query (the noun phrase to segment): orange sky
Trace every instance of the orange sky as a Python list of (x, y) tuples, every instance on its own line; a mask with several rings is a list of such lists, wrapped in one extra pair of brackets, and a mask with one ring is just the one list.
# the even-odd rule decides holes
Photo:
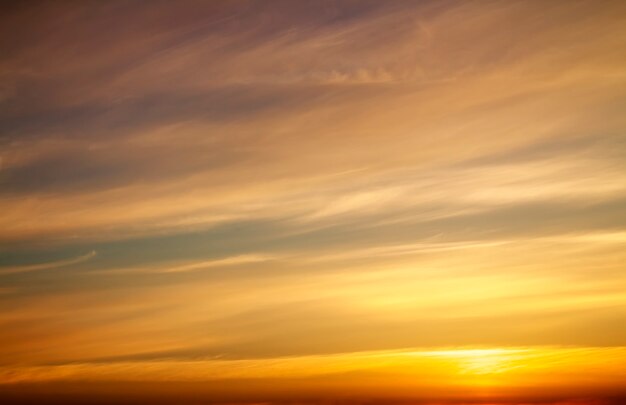
[(273, 0), (265, 1), (117, 1), (35, 1), (14, 3), (0, 10), (0, 402), (15, 403), (301, 403), (504, 404), (617, 405), (626, 403), (626, 24), (626, 1)]

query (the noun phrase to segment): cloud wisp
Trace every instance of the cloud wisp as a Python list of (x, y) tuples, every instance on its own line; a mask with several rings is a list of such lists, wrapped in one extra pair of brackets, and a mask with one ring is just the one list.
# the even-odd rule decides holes
[(82, 263), (94, 258), (98, 253), (94, 249), (91, 252), (74, 258), (56, 261), (51, 262), (27, 265), (17, 266), (0, 267), (0, 275), (1, 275), (30, 272), (53, 269), (63, 267), (70, 266)]

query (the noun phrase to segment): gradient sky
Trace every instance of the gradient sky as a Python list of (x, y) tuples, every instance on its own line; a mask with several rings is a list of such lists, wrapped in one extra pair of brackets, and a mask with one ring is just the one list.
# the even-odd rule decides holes
[(353, 1), (213, 1), (24, 1), (4, 5), (0, 13), (0, 395), (16, 403), (33, 399), (134, 402), (157, 396), (165, 403), (324, 401), (425, 401), (429, 403), (497, 403), (624, 404), (626, 390), (626, 2), (605, 0)]

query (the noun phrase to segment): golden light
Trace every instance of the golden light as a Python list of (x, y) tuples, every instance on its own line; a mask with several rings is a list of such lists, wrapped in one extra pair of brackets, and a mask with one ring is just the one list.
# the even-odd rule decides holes
[(522, 359), (528, 350), (524, 349), (499, 349), (472, 349), (442, 350), (418, 353), (418, 356), (439, 358), (443, 360), (449, 360), (457, 364), (460, 374), (475, 375), (497, 374), (506, 372), (516, 367), (515, 361)]

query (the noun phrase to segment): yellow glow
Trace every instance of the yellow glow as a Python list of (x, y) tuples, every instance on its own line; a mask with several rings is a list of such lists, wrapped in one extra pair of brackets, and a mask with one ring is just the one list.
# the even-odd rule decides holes
[(456, 350), (450, 350), (423, 352), (417, 352), (415, 356), (434, 357), (449, 359), (456, 363), (461, 373), (475, 375), (504, 373), (514, 367), (513, 361), (525, 358), (523, 354), (529, 351), (527, 349), (460, 349)]
[(283, 357), (268, 359), (249, 360), (201, 359), (190, 361), (175, 361), (169, 360), (142, 362), (84, 363), (70, 365), (46, 366), (5, 367), (0, 369), (0, 381), (4, 383), (20, 381), (70, 379), (76, 378), (107, 379), (112, 377), (136, 380), (151, 380), (200, 381), (217, 378), (273, 378), (277, 377), (298, 378), (318, 376), (336, 373), (364, 372), (385, 375), (382, 383), (391, 383), (396, 379), (427, 377), (431, 382), (436, 380), (438, 386), (453, 385), (472, 385), (479, 381), (473, 378), (494, 375), (496, 379), (490, 380), (495, 384), (506, 382), (508, 386), (530, 383), (540, 385), (554, 383), (570, 383), (560, 379), (564, 377), (586, 381), (615, 381), (626, 377), (626, 370), (622, 367), (626, 359), (626, 348), (578, 348), (535, 347), (531, 348), (454, 348), (442, 350), (400, 350), (363, 352), (316, 356)]

